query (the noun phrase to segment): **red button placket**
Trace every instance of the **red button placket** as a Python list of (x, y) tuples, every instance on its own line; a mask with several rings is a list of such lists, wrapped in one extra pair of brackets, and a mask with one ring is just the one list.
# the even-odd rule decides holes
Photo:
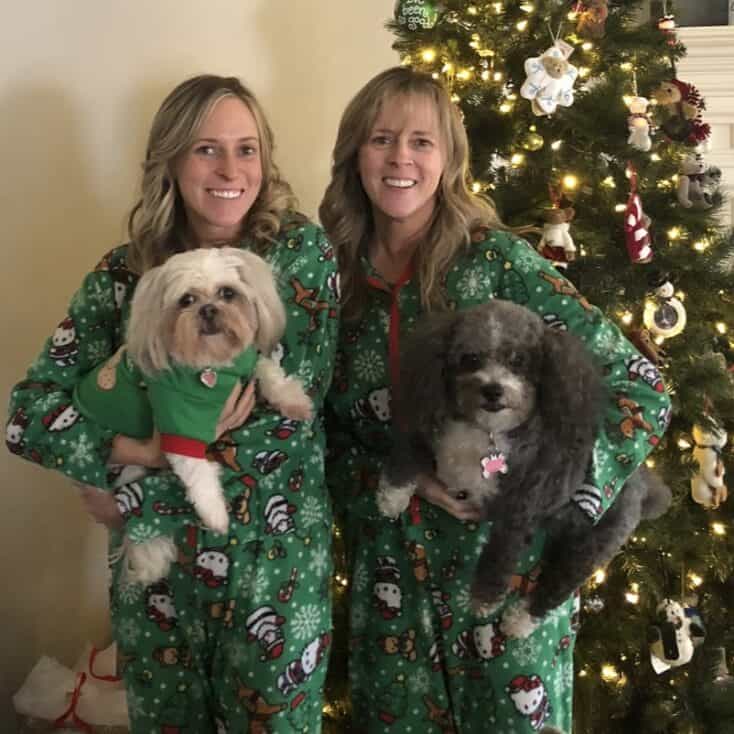
[[(403, 286), (410, 281), (414, 273), (414, 266), (412, 260), (398, 279), (396, 283), (391, 286), (379, 278), (368, 276), (367, 281), (369, 285), (390, 294), (391, 299), (390, 308), (390, 315), (388, 331), (388, 356), (391, 386), (391, 393), (395, 394), (399, 390), (400, 360), (400, 292)], [(409, 511), (412, 524), (416, 525), (421, 522), (420, 507), (420, 501), (416, 494), (412, 496)]]

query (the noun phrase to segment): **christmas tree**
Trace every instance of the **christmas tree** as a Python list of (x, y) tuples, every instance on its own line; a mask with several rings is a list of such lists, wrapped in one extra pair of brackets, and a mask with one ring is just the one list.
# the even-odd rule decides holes
[[(733, 346), (728, 330), (734, 323), (734, 306), (729, 284), (734, 267), (734, 237), (718, 225), (719, 170), (702, 156), (709, 133), (705, 120), (705, 102), (695, 88), (676, 76), (676, 63), (686, 52), (677, 39), (672, 5), (650, 21), (641, 22), (638, 2), (487, 2), (398, 0), (391, 25), (402, 61), (443, 79), (463, 113), (472, 146), (473, 188), (490, 196), (508, 225), (536, 225), (538, 235), (527, 237), (624, 330), (647, 358), (636, 368), (641, 379), (650, 379), (658, 368), (674, 401), (669, 431), (648, 462), (673, 487), (675, 504), (663, 519), (642, 526), (608, 568), (599, 570), (583, 589), (582, 623), (576, 653), (576, 732), (734, 732), (733, 681), (726, 666), (734, 647), (734, 628), (727, 615), (734, 602), (734, 546), (731, 539), (731, 503), (726, 503), (726, 467), (733, 476), (726, 432), (734, 426)], [(344, 732), (346, 712), (343, 669), (337, 666), (326, 721)], [(336, 610), (344, 626), (346, 577), (337, 576)], [(669, 650), (672, 625), (666, 616), (683, 618), (682, 630)]]
[[(726, 468), (734, 475), (726, 432), (734, 429), (734, 299), (729, 285), (734, 268), (734, 237), (719, 224), (721, 172), (703, 154), (710, 131), (705, 119), (705, 101), (696, 88), (677, 77), (676, 64), (687, 52), (676, 36), (674, 10), (669, 4), (658, 19), (643, 20), (636, 0), (505, 0), (498, 2), (455, 0), (398, 0), (390, 25), (402, 62), (442, 78), (463, 114), (472, 149), (473, 188), (493, 199), (504, 222), (513, 227), (535, 226), (527, 238), (626, 333), (646, 357), (631, 368), (639, 379), (654, 380), (660, 371), (674, 403), (668, 432), (647, 461), (673, 489), (673, 506), (662, 519), (642, 525), (606, 569), (599, 569), (582, 590), (581, 626), (576, 651), (576, 732), (734, 732), (733, 683), (725, 662), (734, 652), (734, 627), (728, 615), (734, 604), (732, 502), (726, 503)], [(630, 408), (630, 426), (645, 418)]]

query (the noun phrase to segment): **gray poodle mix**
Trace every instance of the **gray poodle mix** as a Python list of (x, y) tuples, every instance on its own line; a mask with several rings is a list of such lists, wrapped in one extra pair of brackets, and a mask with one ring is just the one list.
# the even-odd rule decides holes
[(452, 495), (476, 507), (484, 520), (492, 521), (491, 533), (479, 559), (471, 593), (476, 611), (488, 615), (503, 603), (516, 565), (539, 528), (548, 531), (539, 581), (532, 593), (504, 611), (502, 633), (512, 637), (526, 637), (549, 611), (565, 601), (597, 567), (609, 561), (642, 520), (659, 516), (670, 506), (670, 489), (643, 466), (629, 478), (617, 498), (595, 526), (579, 505), (589, 487), (583, 486), (597, 432), (602, 426), (605, 392), (600, 369), (580, 340), (564, 330), (553, 328), (531, 310), (508, 301), (495, 300), (470, 309), (431, 316), (409, 339), (401, 355), (400, 389), (392, 399), (397, 432), (394, 450), (382, 474), (377, 502), (382, 512), (395, 519), (408, 505), (420, 473), (433, 474), (445, 484)]

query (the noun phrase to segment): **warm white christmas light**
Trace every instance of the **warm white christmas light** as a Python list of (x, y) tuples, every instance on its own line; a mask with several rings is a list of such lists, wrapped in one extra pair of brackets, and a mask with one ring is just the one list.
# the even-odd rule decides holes
[(436, 57), (436, 51), (431, 48), (426, 48), (421, 53), (421, 57), (424, 62), (429, 63), (434, 61)]
[(711, 524), (711, 529), (714, 534), (720, 536), (724, 536), (726, 533), (726, 528), (724, 524), (720, 522), (715, 522)]

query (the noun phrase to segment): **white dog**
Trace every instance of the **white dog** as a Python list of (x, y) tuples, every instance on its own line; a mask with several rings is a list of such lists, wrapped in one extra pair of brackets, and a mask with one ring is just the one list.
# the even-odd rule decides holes
[[(216, 439), (216, 425), (225, 402), (237, 383), (255, 377), (260, 395), (289, 419), (310, 420), (313, 407), (299, 380), (288, 376), (269, 356), (284, 332), (286, 319), (270, 266), (260, 257), (248, 251), (227, 247), (199, 249), (173, 255), (163, 264), (144, 273), (133, 296), (126, 345), (113, 358), (90, 374), (77, 389), (76, 400), (82, 413), (125, 435), (144, 438), (153, 433), (148, 404), (152, 407), (152, 422), (161, 435), (161, 448), (204, 524), (220, 533), (226, 533), (230, 520), (219, 476), (219, 465), (206, 459), (206, 447)], [(142, 543), (128, 543), (128, 574), (135, 580), (148, 585), (166, 575), (177, 550), (169, 537), (158, 537)], [(139, 388), (140, 374), (147, 387), (147, 399)]]

